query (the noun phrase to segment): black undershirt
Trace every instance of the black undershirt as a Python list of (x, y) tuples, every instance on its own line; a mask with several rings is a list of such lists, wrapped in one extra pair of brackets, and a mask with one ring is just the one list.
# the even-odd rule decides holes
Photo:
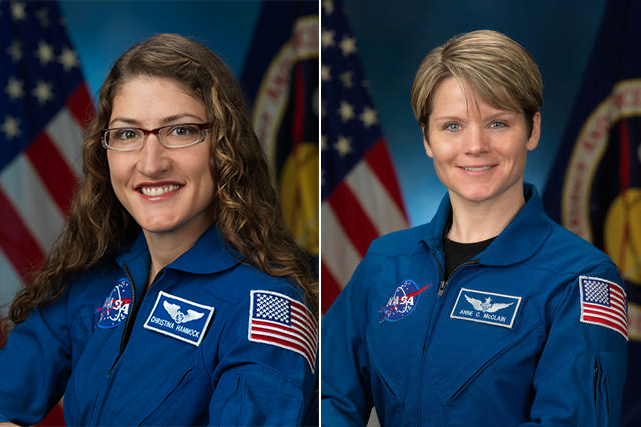
[(494, 237), (483, 241), (471, 243), (461, 243), (453, 241), (444, 236), (443, 239), (443, 248), (445, 256), (445, 267), (446, 273), (445, 280), (447, 281), (455, 269), (462, 264), (470, 260), (486, 248), (494, 239)]

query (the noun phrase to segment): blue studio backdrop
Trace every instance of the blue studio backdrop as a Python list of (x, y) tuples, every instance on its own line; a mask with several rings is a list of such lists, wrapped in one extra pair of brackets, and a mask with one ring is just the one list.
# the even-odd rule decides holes
[(421, 132), (413, 116), (410, 101), (410, 91), (415, 71), (428, 51), (457, 34), (479, 29), (492, 29), (505, 33), (528, 49), (538, 64), (543, 77), (542, 137), (536, 150), (530, 153), (524, 179), (534, 184), (545, 197), (545, 206), (552, 217), (608, 253), (617, 264), (624, 279), (629, 300), (629, 359), (622, 426), (641, 426), (641, 378), (637, 364), (641, 335), (641, 204), (641, 151), (638, 140), (638, 118), (641, 114), (641, 89), (637, 89), (641, 76), (641, 66), (635, 53), (641, 33), (637, 21), (641, 9), (638, 2), (625, 0), (544, 0), (535, 2), (451, 0), (445, 1), (403, 0), (344, 0), (346, 12), (356, 38), (371, 93), (395, 164), (411, 225), (423, 224), (432, 217), (445, 190), (438, 180), (423, 149)]

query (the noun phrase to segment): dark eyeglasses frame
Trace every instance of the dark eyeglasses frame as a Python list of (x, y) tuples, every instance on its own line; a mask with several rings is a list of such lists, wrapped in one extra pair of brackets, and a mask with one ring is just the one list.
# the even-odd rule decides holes
[[(101, 140), (102, 146), (106, 149), (116, 151), (135, 151), (142, 148), (145, 145), (149, 135), (154, 134), (163, 146), (169, 148), (182, 148), (192, 146), (204, 141), (208, 132), (202, 132), (211, 128), (211, 123), (181, 123), (179, 124), (174, 124), (162, 126), (152, 130), (136, 127), (123, 127), (104, 129), (101, 130)], [(179, 127), (182, 126), (197, 126), (201, 135), (198, 140), (192, 143), (186, 145), (176, 146), (170, 146), (165, 144), (160, 135), (159, 132), (166, 128)], [(125, 149), (110, 147), (105, 139), (107, 132), (118, 130), (126, 130), (128, 129), (142, 131), (144, 135), (142, 143), (137, 147)]]

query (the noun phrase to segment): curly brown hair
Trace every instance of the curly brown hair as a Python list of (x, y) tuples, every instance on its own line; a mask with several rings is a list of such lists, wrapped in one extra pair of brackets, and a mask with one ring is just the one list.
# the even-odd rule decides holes
[(83, 176), (72, 201), (69, 221), (54, 244), (44, 265), (27, 278), (27, 284), (12, 303), (5, 326), (6, 330), (24, 321), (34, 308), (51, 303), (61, 295), (70, 280), (77, 280), (83, 272), (100, 263), (113, 261), (118, 252), (141, 232), (141, 228), (118, 200), (111, 186), (106, 150), (101, 146), (101, 130), (106, 127), (111, 115), (114, 97), (125, 83), (136, 77), (146, 77), (170, 79), (186, 87), (205, 104), (211, 128), (212, 141), (210, 167), (215, 185), (214, 208), (216, 222), (229, 248), (241, 255), (241, 260), (273, 276), (287, 278), (302, 288), (309, 303), (316, 311), (318, 303), (318, 286), (311, 267), (297, 246), (284, 224), (276, 193), (271, 183), (270, 171), (252, 125), (242, 90), (223, 61), (209, 49), (196, 41), (175, 34), (159, 34), (130, 48), (115, 62), (100, 91), (97, 114), (85, 133), (82, 150)]

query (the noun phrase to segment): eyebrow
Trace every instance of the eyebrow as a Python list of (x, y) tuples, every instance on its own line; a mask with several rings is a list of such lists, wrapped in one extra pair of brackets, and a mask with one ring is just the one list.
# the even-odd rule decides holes
[[(497, 113), (490, 114), (483, 119), (488, 120), (499, 119), (507, 116), (518, 115), (519, 113), (508, 110), (497, 110)], [(451, 115), (446, 115), (444, 116), (434, 116), (433, 119), (435, 121), (455, 121), (464, 120), (465, 118), (461, 116)]]
[(433, 120), (436, 121), (454, 121), (463, 120), (463, 118), (458, 116), (454, 116), (448, 115), (450, 116), (433, 116)]
[[(181, 113), (183, 114), (178, 114), (167, 117), (161, 120), (161, 124), (164, 125), (169, 124), (177, 120), (185, 118), (193, 118), (197, 120), (195, 121), (201, 122), (202, 120), (201, 118), (193, 114), (187, 113)], [(123, 117), (116, 117), (109, 122), (109, 126), (113, 125), (114, 122), (122, 122), (123, 124), (140, 127), (142, 124), (139, 120)]]

